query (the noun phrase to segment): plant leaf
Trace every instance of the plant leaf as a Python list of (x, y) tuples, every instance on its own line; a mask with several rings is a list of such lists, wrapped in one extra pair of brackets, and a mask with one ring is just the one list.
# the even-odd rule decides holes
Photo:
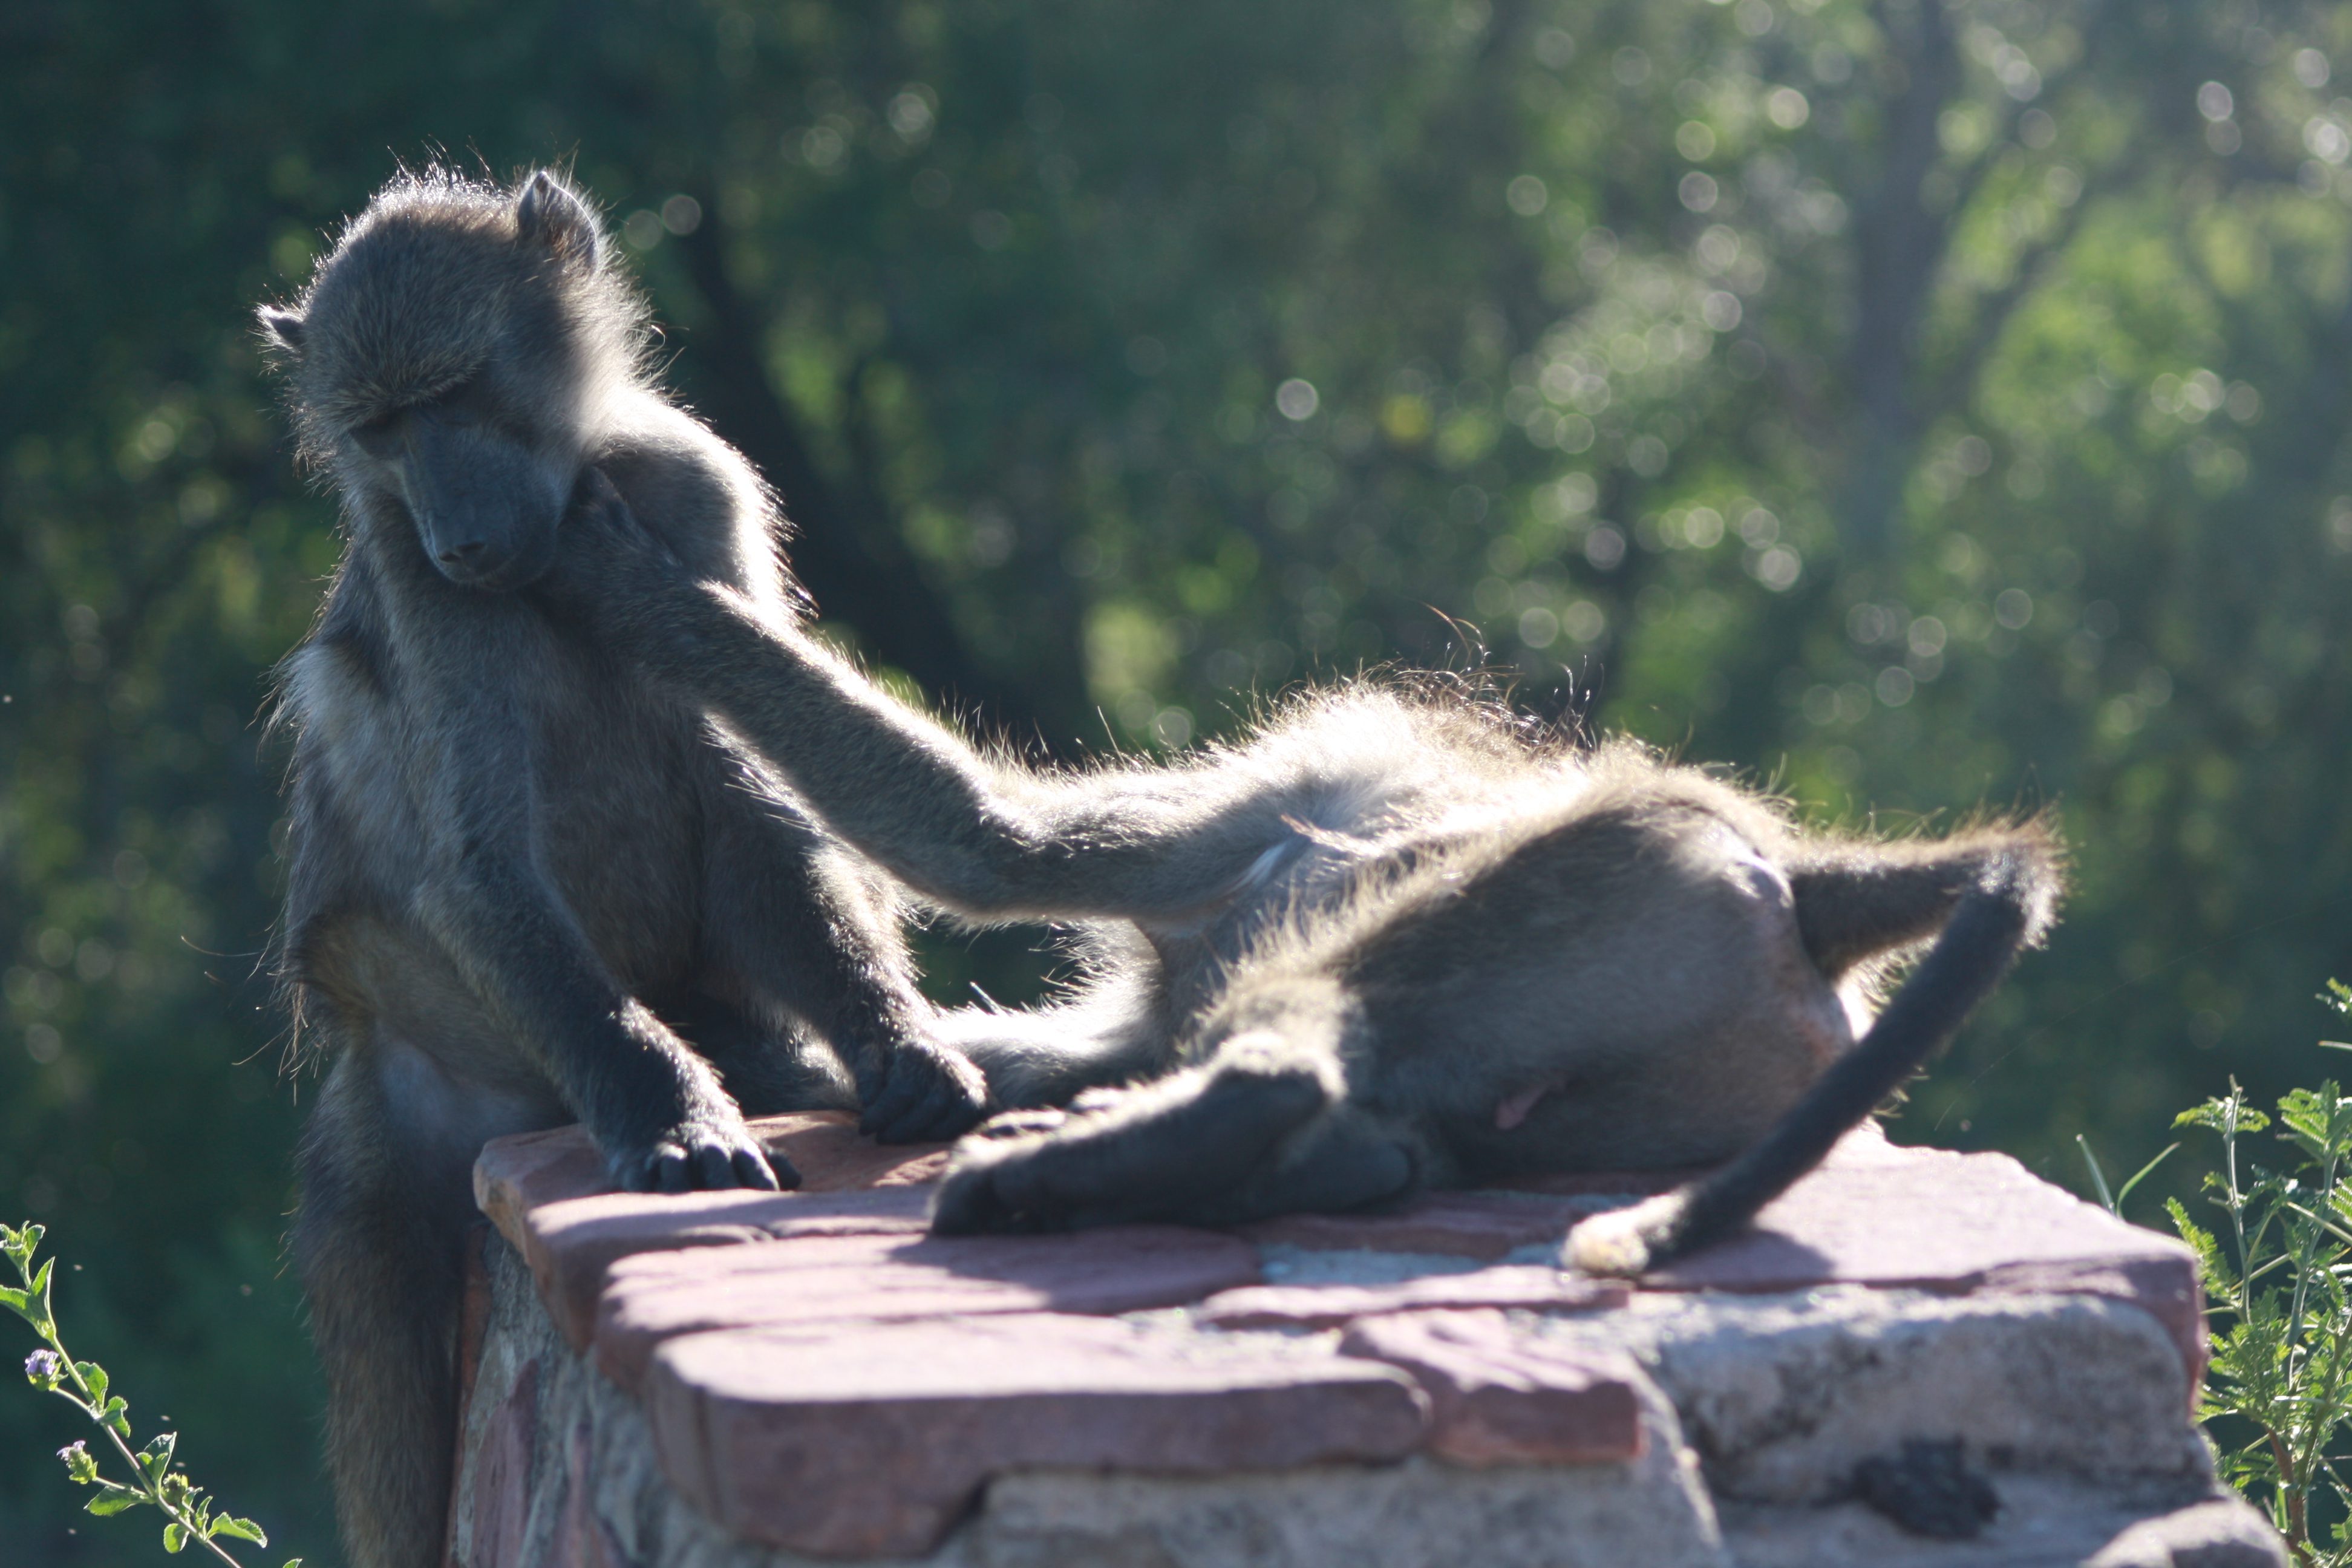
[(100, 1365), (93, 1362), (75, 1363), (75, 1370), (89, 1386), (92, 1399), (103, 1408), (109, 1384), (108, 1375)]
[(185, 1527), (175, 1520), (166, 1525), (163, 1532), (163, 1542), (167, 1553), (177, 1553), (183, 1550), (188, 1539), (188, 1532)]
[(152, 1439), (136, 1454), (137, 1461), (152, 1485), (160, 1486), (172, 1463), (176, 1445), (176, 1433), (163, 1433)]
[(2128, 1179), (2116, 1194), (2114, 1208), (2118, 1215), (2123, 1203), (2141, 1181), (2150, 1173), (2181, 1145), (2176, 1142), (2162, 1151)]
[(101, 1517), (110, 1516), (149, 1502), (145, 1495), (116, 1485), (112, 1490), (101, 1492), (92, 1497), (86, 1505), (86, 1512)]
[(246, 1519), (226, 1516), (211, 1522), (210, 1534), (216, 1536), (226, 1536), (247, 1541), (266, 1548), (268, 1544), (267, 1535), (255, 1521)]
[(55, 1258), (44, 1260), (30, 1280), (28, 1293), (32, 1299), (26, 1315), (37, 1331), (46, 1336), (53, 1334), (55, 1323), (49, 1299), (50, 1282)]

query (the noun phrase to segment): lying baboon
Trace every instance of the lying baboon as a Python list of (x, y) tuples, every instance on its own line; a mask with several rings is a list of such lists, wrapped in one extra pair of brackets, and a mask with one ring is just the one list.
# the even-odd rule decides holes
[[(1213, 1224), (1396, 1201), (1421, 1188), (1544, 1172), (1678, 1167), (1741, 1157), (1719, 1177), (1579, 1234), (1578, 1260), (1625, 1273), (1737, 1227), (1806, 1170), (1939, 1047), (2051, 920), (2059, 878), (2055, 845), (2037, 825), (1980, 828), (1940, 842), (1883, 843), (1797, 832), (1770, 801), (1622, 741), (1586, 749), (1443, 682), (1360, 682), (1282, 703), (1244, 742), (1160, 765), (1048, 773), (992, 759), (878, 691), (811, 638), (677, 558), (591, 474), (569, 559), (548, 590), (607, 641), (701, 703), (781, 771), (828, 827), (928, 898), (967, 917), (1093, 921), (1096, 972), (1069, 1004), (1032, 1014), (961, 1014), (953, 1027), (1004, 1108), (1053, 1105), (1094, 1084), (1072, 1111), (1005, 1115), (959, 1147), (933, 1211), (938, 1231), (1023, 1230), (1142, 1220)], [(1935, 938), (1932, 951), (1857, 1043), (1847, 1006), (1882, 961)]]
[(646, 314), (581, 198), (544, 171), (509, 192), (436, 171), (395, 180), (346, 228), (294, 308), (262, 310), (264, 333), (287, 367), (301, 453), (341, 493), (348, 544), (315, 630), (281, 669), (280, 715), (294, 729), (289, 882), (278, 964), (301, 1038), (322, 1042), (332, 1061), (301, 1146), (302, 1196), (292, 1238), (329, 1385), (328, 1451), (353, 1563), (422, 1568), (438, 1561), (455, 1423), (453, 1359), (462, 1236), (474, 1215), (468, 1172), (486, 1138), (579, 1120), (630, 1188), (773, 1187), (797, 1179), (753, 1142), (742, 1112), (866, 1103), (867, 1129), (895, 1139), (951, 1137), (979, 1118), (986, 1086), (968, 1061), (936, 1041), (902, 946), (895, 892), (819, 829), (768, 769), (638, 672), (518, 595), (561, 551), (560, 523), (588, 464), (698, 576), (727, 584), (737, 612), (787, 625), (797, 591), (781, 568), (775, 509), (748, 464), (659, 392), (646, 368)]

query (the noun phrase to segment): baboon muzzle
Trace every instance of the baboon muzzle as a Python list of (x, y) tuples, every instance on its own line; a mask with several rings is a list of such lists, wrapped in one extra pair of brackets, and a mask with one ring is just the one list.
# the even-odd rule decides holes
[(458, 425), (427, 415), (415, 419), (404, 466), (407, 497), (425, 552), (446, 578), (461, 585), (499, 592), (519, 589), (541, 576), (551, 562), (571, 475), (556, 473), (545, 456), (478, 426)]

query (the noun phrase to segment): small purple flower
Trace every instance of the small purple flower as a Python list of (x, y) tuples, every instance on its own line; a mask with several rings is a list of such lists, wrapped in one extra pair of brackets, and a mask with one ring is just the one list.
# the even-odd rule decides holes
[(25, 1369), (28, 1380), (43, 1384), (53, 1384), (60, 1376), (61, 1360), (56, 1352), (45, 1349), (34, 1352), (26, 1359)]
[(77, 1441), (57, 1451), (57, 1457), (65, 1463), (70, 1479), (86, 1485), (97, 1477), (97, 1461), (89, 1454), (84, 1441)]

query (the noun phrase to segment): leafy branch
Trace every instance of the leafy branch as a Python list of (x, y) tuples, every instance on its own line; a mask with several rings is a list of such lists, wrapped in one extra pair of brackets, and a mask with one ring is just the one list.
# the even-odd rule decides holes
[[(175, 1463), (177, 1434), (165, 1431), (134, 1451), (126, 1400), (110, 1390), (110, 1378), (98, 1363), (73, 1360), (59, 1338), (50, 1296), (54, 1258), (33, 1263), (46, 1229), (29, 1222), (20, 1228), (0, 1225), (0, 1248), (22, 1281), (19, 1287), (0, 1285), (0, 1304), (26, 1321), (45, 1343), (24, 1363), (27, 1379), (37, 1389), (63, 1398), (93, 1421), (130, 1468), (131, 1485), (101, 1476), (98, 1458), (80, 1439), (58, 1451), (71, 1481), (98, 1489), (85, 1507), (91, 1515), (108, 1516), (142, 1506), (155, 1506), (166, 1518), (162, 1542), (167, 1552), (177, 1553), (194, 1542), (233, 1568), (242, 1567), (220, 1542), (225, 1538), (268, 1547), (266, 1532), (253, 1521), (214, 1511), (214, 1499), (197, 1488)], [(285, 1568), (299, 1568), (299, 1558), (289, 1561)]]
[[(2252, 1436), (2234, 1447), (2216, 1434), (2223, 1479), (2267, 1510), (2299, 1563), (2316, 1568), (2352, 1568), (2352, 1484), (2345, 1470), (2351, 1455), (2332, 1450), (2352, 1423), (2352, 1101), (2334, 1080), (2290, 1092), (2279, 1101), (2276, 1139), (2288, 1149), (2287, 1169), (2273, 1172), (2252, 1161), (2244, 1144), (2273, 1125), (2232, 1080), (2228, 1094), (2181, 1114), (2175, 1125), (2204, 1129), (2221, 1139), (2221, 1168), (2204, 1175), (2204, 1194), (2225, 1222), (2209, 1231), (2176, 1198), (2166, 1205), (2178, 1231), (2197, 1253), (2216, 1321), (2208, 1384), (2200, 1396), (2200, 1418)], [(2352, 991), (2330, 981), (2329, 1005), (2352, 1014)]]

